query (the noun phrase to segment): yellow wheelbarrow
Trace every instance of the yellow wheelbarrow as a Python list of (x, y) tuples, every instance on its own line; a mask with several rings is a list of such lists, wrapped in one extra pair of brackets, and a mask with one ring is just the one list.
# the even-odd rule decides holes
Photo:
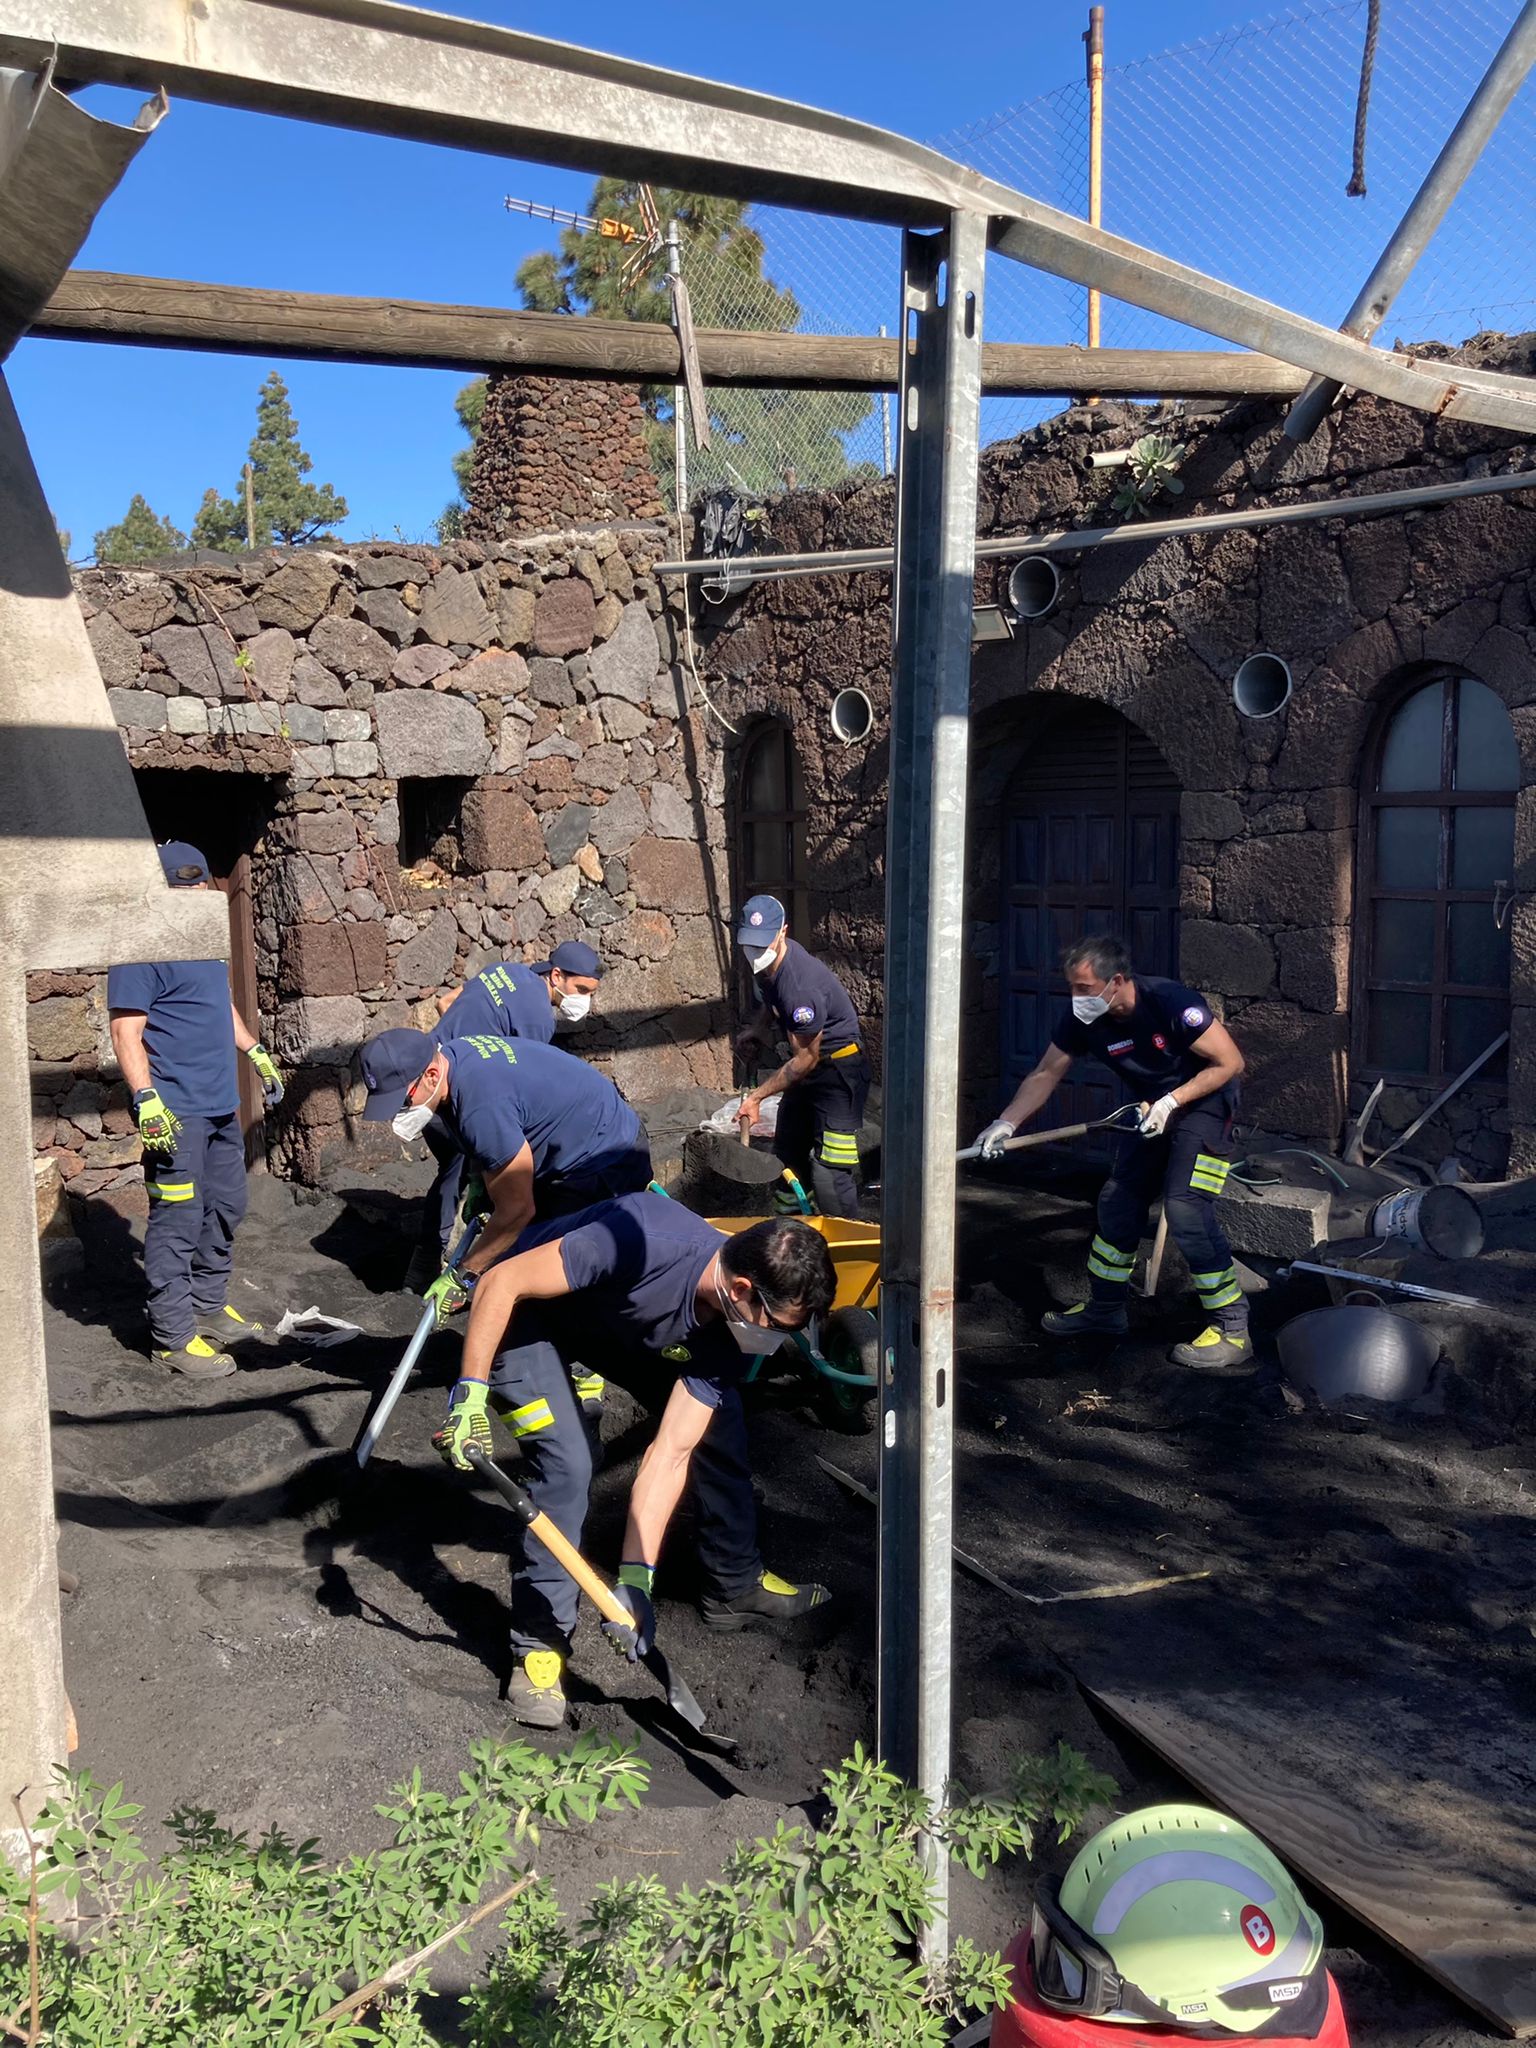
[[(828, 1242), (837, 1282), (831, 1313), (788, 1338), (777, 1357), (795, 1352), (797, 1366), (811, 1375), (816, 1410), (827, 1426), (848, 1434), (864, 1434), (874, 1427), (880, 1351), (878, 1312), (882, 1237), (876, 1224), (810, 1213), (810, 1205), (796, 1177), (785, 1169), (781, 1178), (791, 1186), (801, 1204), (803, 1220)], [(765, 1219), (752, 1216), (710, 1218), (720, 1231), (733, 1235)], [(746, 1378), (753, 1378), (762, 1360), (755, 1360)]]

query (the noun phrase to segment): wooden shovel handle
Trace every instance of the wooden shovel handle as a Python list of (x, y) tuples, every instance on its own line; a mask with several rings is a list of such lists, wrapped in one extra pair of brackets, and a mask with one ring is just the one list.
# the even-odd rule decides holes
[(527, 1526), (593, 1603), (606, 1620), (626, 1629), (634, 1629), (635, 1617), (617, 1598), (605, 1582), (549, 1518), (540, 1511)]

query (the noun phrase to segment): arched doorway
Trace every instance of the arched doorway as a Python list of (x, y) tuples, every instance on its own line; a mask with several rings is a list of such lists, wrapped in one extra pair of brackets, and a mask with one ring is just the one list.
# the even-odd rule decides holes
[[(1000, 938), (1001, 1054), (1004, 1099), (1042, 1055), (1067, 995), (1058, 964), (1064, 946), (1081, 935), (1112, 931), (1124, 935), (1141, 970), (1170, 977), (1177, 972), (1179, 784), (1155, 745), (1130, 721), (1101, 705), (1066, 698), (1051, 706), (1018, 763), (1003, 799)], [(1112, 1081), (1089, 1062), (1081, 1062), (1041, 1119), (1053, 1125), (1089, 1120), (1107, 1113), (1118, 1097)]]

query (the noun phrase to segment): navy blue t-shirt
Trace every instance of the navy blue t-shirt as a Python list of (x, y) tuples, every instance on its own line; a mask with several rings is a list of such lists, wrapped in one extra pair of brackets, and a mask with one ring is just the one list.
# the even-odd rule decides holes
[(640, 1121), (611, 1080), (583, 1061), (551, 1045), (485, 1034), (450, 1040), (443, 1048), (450, 1066), (449, 1094), (438, 1112), (458, 1142), (482, 1172), (494, 1173), (509, 1163), (527, 1142), (531, 1150), (536, 1181), (581, 1183), (598, 1178), (608, 1168), (629, 1163), (636, 1148), (647, 1143)]
[(455, 1002), (445, 1012), (439, 1029), (453, 1040), (487, 1034), (549, 1044), (555, 1036), (556, 1011), (550, 1001), (548, 979), (522, 962), (502, 962), (487, 969), (466, 984)]
[(723, 1232), (664, 1195), (641, 1192), (614, 1198), (572, 1216), (530, 1226), (517, 1243), (519, 1253), (558, 1238), (565, 1277), (580, 1300), (571, 1306), (579, 1318), (584, 1343), (591, 1332), (591, 1355), (600, 1361), (603, 1342), (658, 1353), (677, 1368), (688, 1393), (707, 1406), (719, 1406), (725, 1388), (741, 1380), (748, 1362), (730, 1335), (725, 1320), (698, 1321), (696, 1291), (700, 1277), (725, 1240)]
[(238, 1110), (238, 1081), (228, 966), (220, 960), (122, 964), (109, 969), (107, 995), (109, 1010), (142, 1011), (146, 1017), (143, 1040), (152, 1082), (169, 1109), (180, 1116), (219, 1117)]
[[(1067, 1007), (1053, 1030), (1052, 1043), (1070, 1056), (1094, 1056), (1139, 1099), (1154, 1099), (1207, 1068), (1208, 1062), (1190, 1048), (1217, 1020), (1202, 993), (1166, 978), (1137, 975), (1134, 979), (1135, 1003), (1127, 1015), (1105, 1015), (1083, 1025)], [(1230, 1109), (1236, 1106), (1237, 1084), (1232, 1082), (1205, 1103)]]
[(857, 1017), (848, 994), (836, 976), (797, 942), (788, 940), (785, 955), (775, 974), (758, 976), (754, 984), (758, 995), (774, 1012), (785, 1031), (805, 1038), (822, 1032), (821, 1056), (825, 1058), (860, 1043)]

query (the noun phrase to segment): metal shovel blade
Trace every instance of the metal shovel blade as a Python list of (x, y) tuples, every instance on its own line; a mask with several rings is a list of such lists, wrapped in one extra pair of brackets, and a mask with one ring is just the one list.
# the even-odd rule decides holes
[(747, 1186), (769, 1186), (781, 1179), (784, 1163), (771, 1153), (762, 1152), (743, 1144), (736, 1138), (720, 1132), (703, 1133), (705, 1164), (722, 1178)]

